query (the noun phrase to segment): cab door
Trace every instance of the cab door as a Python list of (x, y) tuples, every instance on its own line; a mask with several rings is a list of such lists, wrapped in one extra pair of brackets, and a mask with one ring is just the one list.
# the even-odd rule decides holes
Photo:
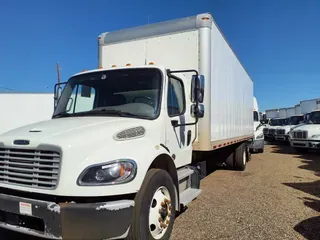
[[(186, 88), (183, 81), (179, 78), (171, 75), (168, 79), (166, 89), (166, 116), (167, 114), (166, 123), (166, 142), (165, 144), (169, 151), (175, 163), (176, 167), (179, 167), (191, 163), (192, 153), (192, 143), (195, 136), (195, 129), (196, 125), (182, 125), (186, 123), (195, 122), (195, 119), (191, 115), (191, 101), (185, 97), (190, 94), (186, 94), (191, 90)], [(178, 125), (176, 127), (173, 125)]]

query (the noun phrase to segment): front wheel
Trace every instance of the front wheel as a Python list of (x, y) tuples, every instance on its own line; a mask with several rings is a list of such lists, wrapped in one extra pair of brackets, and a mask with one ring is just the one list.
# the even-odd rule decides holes
[(172, 231), (175, 218), (175, 211), (176, 197), (174, 184), (172, 178), (166, 171), (159, 169), (150, 169), (147, 174), (139, 192), (136, 196), (135, 201), (135, 205), (131, 227), (127, 239), (133, 240), (138, 239), (154, 240), (155, 239), (160, 240), (169, 239)]

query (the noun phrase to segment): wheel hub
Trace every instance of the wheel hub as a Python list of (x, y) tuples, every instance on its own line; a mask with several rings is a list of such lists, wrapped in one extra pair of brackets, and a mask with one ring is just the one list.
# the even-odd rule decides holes
[(171, 216), (171, 212), (172, 208), (171, 204), (170, 195), (168, 189), (165, 187), (160, 187), (155, 193), (151, 202), (149, 216), (149, 229), (152, 236), (156, 239), (160, 239), (165, 233), (170, 222)]

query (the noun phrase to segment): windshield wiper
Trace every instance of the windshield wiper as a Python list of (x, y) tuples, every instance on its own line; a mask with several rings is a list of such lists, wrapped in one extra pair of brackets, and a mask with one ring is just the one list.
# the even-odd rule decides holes
[(108, 114), (120, 116), (136, 116), (134, 117), (138, 116), (138, 115), (128, 112), (124, 112), (120, 110), (110, 109), (101, 108), (99, 109), (94, 109), (90, 111), (89, 111), (83, 113), (87, 115), (94, 114), (105, 114), (109, 115)]

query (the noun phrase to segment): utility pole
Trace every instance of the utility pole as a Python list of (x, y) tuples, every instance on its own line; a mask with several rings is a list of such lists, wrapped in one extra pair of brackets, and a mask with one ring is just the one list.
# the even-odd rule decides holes
[(57, 75), (58, 83), (59, 85), (61, 81), (60, 80), (60, 67), (58, 61), (57, 63)]

